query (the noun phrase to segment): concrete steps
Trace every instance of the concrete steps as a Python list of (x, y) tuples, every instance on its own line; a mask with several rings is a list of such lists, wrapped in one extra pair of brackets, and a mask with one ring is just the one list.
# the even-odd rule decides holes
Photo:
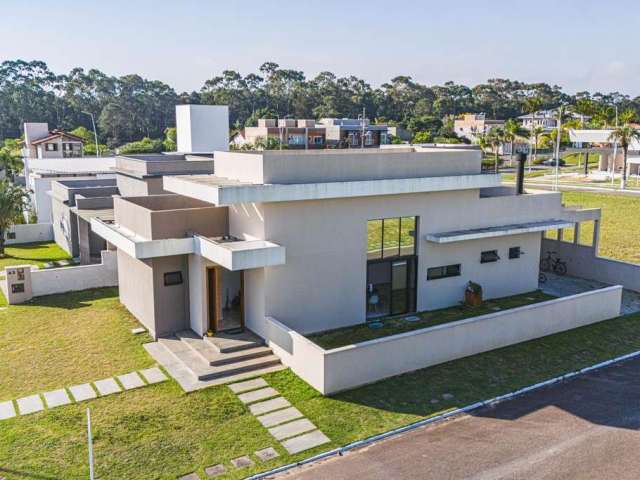
[(261, 346), (265, 343), (261, 338), (245, 329), (244, 332), (236, 334), (219, 333), (212, 337), (204, 337), (204, 341), (209, 344), (220, 353), (231, 353), (254, 348)]
[(260, 344), (260, 339), (254, 335), (242, 335), (237, 339), (226, 337), (220, 341), (224, 350), (230, 349), (230, 353), (218, 352), (212, 344), (204, 339), (198, 337), (192, 332), (177, 332), (177, 335), (158, 339), (158, 343), (198, 381), (205, 381), (234, 376), (280, 365), (280, 359), (272, 353), (270, 349)]

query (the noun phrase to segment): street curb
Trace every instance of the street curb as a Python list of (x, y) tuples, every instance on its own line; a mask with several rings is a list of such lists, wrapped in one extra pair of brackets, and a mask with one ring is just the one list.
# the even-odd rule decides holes
[(384, 439), (404, 433), (432, 423), (436, 423), (461, 414), (470, 412), (479, 408), (496, 404), (562, 381), (627, 360), (640, 356), (639, 350), (574, 371), (522, 388), (516, 391), (481, 401), (459, 408), (382, 433), (316, 455), (308, 458), (248, 477), (244, 480), (258, 480), (324, 459), (345, 453), (351, 450), (375, 443)]

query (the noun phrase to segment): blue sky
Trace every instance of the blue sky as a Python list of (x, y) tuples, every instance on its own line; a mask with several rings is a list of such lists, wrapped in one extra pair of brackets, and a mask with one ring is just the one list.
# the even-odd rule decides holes
[(408, 75), (429, 85), (449, 80), (470, 85), (498, 77), (560, 84), (567, 91), (617, 91), (640, 96), (640, 56), (636, 34), (640, 19), (640, 2), (628, 0), (556, 0), (552, 2), (485, 0), (422, 1), (406, 0), (401, 2), (370, 0), (307, 2), (303, 0), (223, 0), (91, 0), (79, 1), (1, 0), (2, 24), (0, 31), (0, 59), (43, 59), (58, 74), (76, 66), (99, 68), (109, 74), (138, 73), (148, 78), (165, 81), (180, 91), (199, 89), (204, 81), (230, 67), (244, 74), (255, 71), (263, 61), (272, 60), (284, 67), (302, 70), (310, 77), (326, 69), (340, 75), (357, 75), (375, 86), (397, 75)]

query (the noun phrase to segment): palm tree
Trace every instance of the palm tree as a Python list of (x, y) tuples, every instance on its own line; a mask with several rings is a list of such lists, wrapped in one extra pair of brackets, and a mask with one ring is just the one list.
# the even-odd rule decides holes
[(499, 172), (499, 148), (501, 144), (505, 141), (505, 134), (503, 128), (492, 128), (485, 136), (488, 143), (491, 147), (495, 156), (495, 173), (498, 174)]
[[(609, 141), (614, 141), (619, 143), (623, 150), (623, 167), (621, 183), (621, 189), (625, 189), (626, 187), (627, 163), (628, 151), (630, 143), (634, 140), (640, 140), (640, 131), (639, 131), (632, 127), (627, 122), (623, 125), (615, 128), (609, 136)], [(615, 158), (614, 160), (614, 166), (615, 164)]]
[(5, 238), (7, 230), (20, 218), (27, 205), (28, 196), (25, 189), (11, 183), (6, 179), (0, 181), (0, 256), (4, 256), (5, 252)]
[(530, 173), (532, 169), (532, 165), (537, 159), (537, 150), (538, 142), (540, 137), (545, 131), (543, 127), (539, 126), (534, 126), (531, 131), (530, 134), (534, 141), (533, 159), (532, 161), (530, 156), (529, 169)]
[(529, 134), (529, 131), (523, 128), (518, 122), (513, 119), (510, 119), (505, 122), (504, 131), (504, 141), (509, 142), (511, 147), (510, 162), (513, 166), (514, 152), (514, 143), (517, 138), (528, 138)]

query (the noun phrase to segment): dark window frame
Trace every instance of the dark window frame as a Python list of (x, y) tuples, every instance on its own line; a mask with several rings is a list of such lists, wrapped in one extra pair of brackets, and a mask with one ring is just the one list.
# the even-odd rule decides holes
[(499, 250), (495, 249), (494, 250), (490, 250), (484, 251), (481, 252), (480, 262), (481, 264), (492, 263), (498, 262), (500, 260), (500, 256), (498, 255), (498, 251)]
[(515, 259), (519, 259), (522, 255), (523, 253), (520, 246), (509, 247), (509, 258), (510, 260)]
[(163, 277), (164, 281), (164, 286), (173, 286), (183, 284), (183, 277), (181, 271), (175, 271), (173, 272), (165, 272)]
[(50, 142), (46, 143), (45, 144), (45, 151), (51, 152), (56, 151), (58, 151), (58, 143)]
[[(417, 232), (419, 231), (419, 216), (415, 215), (413, 216), (406, 216), (382, 218), (375, 218), (367, 220), (367, 228), (370, 222), (379, 221), (381, 230), (380, 235), (380, 243), (379, 256), (367, 260), (372, 261), (380, 259), (390, 259), (407, 257), (412, 256), (417, 256), (418, 252)], [(397, 245), (398, 253), (394, 255), (385, 255), (384, 251), (385, 249), (385, 221), (395, 220), (398, 222)], [(402, 254), (403, 245), (402, 242), (402, 229), (403, 219), (413, 219), (413, 229), (408, 233), (413, 239), (413, 249), (412, 253), (408, 253)], [(367, 246), (367, 252), (369, 253), (368, 244)], [(404, 245), (406, 248), (408, 245)]]
[[(427, 281), (437, 280), (441, 279), (454, 277), (461, 276), (462, 269), (460, 264), (452, 264), (443, 266), (431, 267), (427, 269)], [(435, 272), (442, 269), (442, 273), (437, 273)]]

